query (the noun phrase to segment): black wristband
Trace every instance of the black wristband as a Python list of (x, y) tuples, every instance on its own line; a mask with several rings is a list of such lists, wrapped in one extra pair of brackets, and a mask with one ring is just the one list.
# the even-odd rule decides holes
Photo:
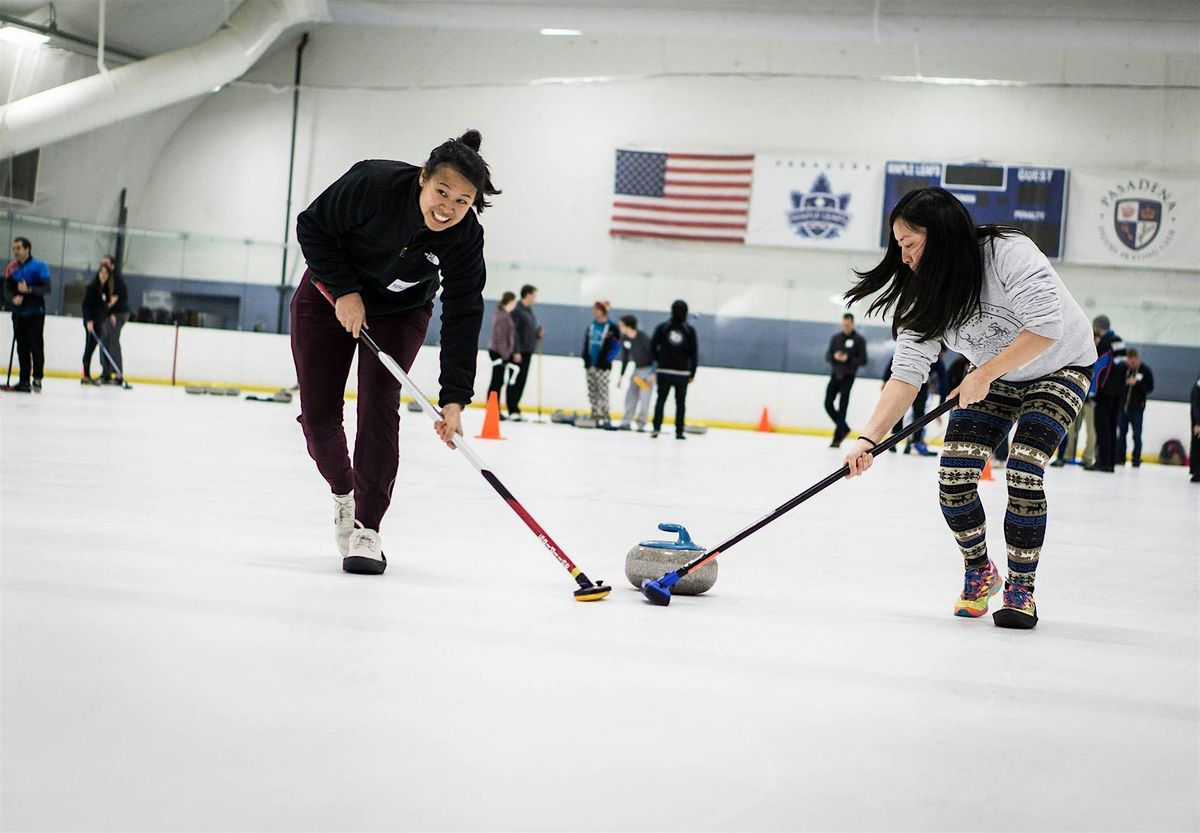
[(859, 435), (858, 439), (870, 443), (872, 449), (877, 448), (878, 443), (871, 439), (863, 435)]

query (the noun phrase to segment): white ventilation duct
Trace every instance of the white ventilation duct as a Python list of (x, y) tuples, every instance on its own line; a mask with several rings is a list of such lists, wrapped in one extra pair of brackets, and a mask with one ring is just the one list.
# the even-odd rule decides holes
[(286, 29), (299, 24), (329, 20), (325, 0), (246, 0), (215, 35), (194, 46), (170, 52), (25, 97), (0, 108), (0, 158), (18, 154), (200, 95), (242, 76)]

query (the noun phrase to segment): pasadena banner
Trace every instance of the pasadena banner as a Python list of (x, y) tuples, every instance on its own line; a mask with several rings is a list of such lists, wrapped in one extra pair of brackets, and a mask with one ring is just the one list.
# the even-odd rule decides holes
[(751, 245), (789, 246), (841, 250), (876, 251), (880, 248), (880, 208), (883, 192), (883, 162), (839, 162), (757, 154), (754, 159), (749, 218), (745, 243)]
[(1200, 270), (1200, 179), (1185, 174), (1145, 171), (1109, 171), (1072, 169), (1069, 190), (1067, 235), (1064, 259), (1069, 262), (1131, 267)]

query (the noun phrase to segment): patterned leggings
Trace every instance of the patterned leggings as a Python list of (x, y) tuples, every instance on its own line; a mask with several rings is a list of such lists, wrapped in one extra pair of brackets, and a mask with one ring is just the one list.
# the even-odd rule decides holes
[(987, 519), (976, 488), (984, 465), (997, 445), (1006, 438), (1015, 421), (1016, 427), (1006, 471), (1008, 501), (1003, 528), (1007, 549), (1008, 580), (1033, 589), (1037, 564), (1047, 525), (1047, 503), (1043, 487), (1044, 468), (1078, 414), (1090, 383), (1092, 368), (1067, 367), (1041, 378), (1025, 382), (994, 381), (985, 400), (953, 410), (949, 418), (939, 470), (939, 490), (942, 512), (962, 552), (967, 569), (985, 567), (988, 561), (985, 537)]
[(609, 399), (610, 375), (610, 369), (600, 369), (592, 367), (586, 369), (588, 393), (591, 410), (591, 418), (606, 422), (610, 420)]

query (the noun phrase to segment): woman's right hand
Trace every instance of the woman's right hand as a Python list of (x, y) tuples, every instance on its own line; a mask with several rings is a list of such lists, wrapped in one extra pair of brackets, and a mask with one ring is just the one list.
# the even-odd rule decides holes
[(355, 339), (359, 338), (361, 329), (369, 329), (365, 322), (366, 314), (361, 294), (356, 292), (340, 296), (335, 300), (335, 313), (338, 320), (347, 332), (351, 333)]
[(94, 321), (88, 321), (85, 326), (88, 332), (94, 334)]
[(847, 454), (844, 461), (850, 470), (846, 477), (848, 479), (860, 475), (870, 468), (873, 462), (873, 445), (861, 439), (856, 439), (851, 449)]

